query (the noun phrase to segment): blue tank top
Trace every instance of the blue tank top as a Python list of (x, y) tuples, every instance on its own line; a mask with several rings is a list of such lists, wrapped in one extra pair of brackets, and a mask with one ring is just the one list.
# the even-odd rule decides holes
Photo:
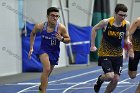
[(47, 52), (55, 52), (56, 54), (56, 51), (59, 55), (60, 50), (60, 46), (59, 48), (60, 44), (60, 41), (56, 38), (55, 34), (57, 33), (59, 24), (58, 21), (53, 32), (47, 32), (47, 22), (45, 22), (41, 33), (41, 47), (40, 48)]

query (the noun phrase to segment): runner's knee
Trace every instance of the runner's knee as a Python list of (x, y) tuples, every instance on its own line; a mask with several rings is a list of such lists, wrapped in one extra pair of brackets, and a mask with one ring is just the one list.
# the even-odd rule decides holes
[(114, 72), (108, 72), (110, 73), (106, 73), (105, 76), (108, 80), (112, 80), (114, 77)]
[(136, 74), (129, 74), (129, 76), (132, 80), (133, 79), (136, 77)]
[(43, 69), (43, 73), (47, 75), (49, 75), (50, 71), (50, 67), (44, 67)]
[(119, 75), (115, 75), (113, 79), (111, 80), (115, 83), (117, 83), (119, 80)]

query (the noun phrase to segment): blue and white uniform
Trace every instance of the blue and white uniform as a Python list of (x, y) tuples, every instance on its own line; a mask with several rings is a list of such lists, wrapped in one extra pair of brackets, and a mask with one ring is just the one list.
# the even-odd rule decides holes
[(41, 45), (39, 51), (39, 55), (44, 54), (42, 53), (47, 53), (49, 56), (50, 63), (53, 65), (58, 65), (58, 61), (60, 52), (60, 41), (56, 38), (55, 34), (57, 33), (59, 24), (58, 21), (53, 32), (47, 32), (47, 22), (45, 22), (43, 28), (41, 32)]

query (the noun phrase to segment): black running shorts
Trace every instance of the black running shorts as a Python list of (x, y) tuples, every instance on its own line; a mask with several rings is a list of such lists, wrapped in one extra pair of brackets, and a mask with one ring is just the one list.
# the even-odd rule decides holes
[(129, 71), (137, 71), (138, 64), (140, 59), (140, 51), (134, 51), (134, 59), (130, 58), (129, 59), (129, 64), (128, 65)]
[(104, 73), (113, 72), (116, 74), (120, 75), (122, 70), (123, 62), (123, 57), (121, 56), (119, 57), (99, 57), (98, 62), (99, 64), (97, 65), (102, 66), (102, 68), (104, 72)]

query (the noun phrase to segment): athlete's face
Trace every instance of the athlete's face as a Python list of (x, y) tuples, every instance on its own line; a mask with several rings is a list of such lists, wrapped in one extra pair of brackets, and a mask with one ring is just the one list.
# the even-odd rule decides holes
[(59, 17), (59, 13), (57, 12), (49, 12), (51, 13), (47, 16), (48, 18), (48, 22), (50, 22), (52, 24), (56, 24), (57, 21)]
[(121, 22), (127, 17), (127, 16), (126, 12), (120, 11), (117, 13), (116, 14), (116, 19)]

